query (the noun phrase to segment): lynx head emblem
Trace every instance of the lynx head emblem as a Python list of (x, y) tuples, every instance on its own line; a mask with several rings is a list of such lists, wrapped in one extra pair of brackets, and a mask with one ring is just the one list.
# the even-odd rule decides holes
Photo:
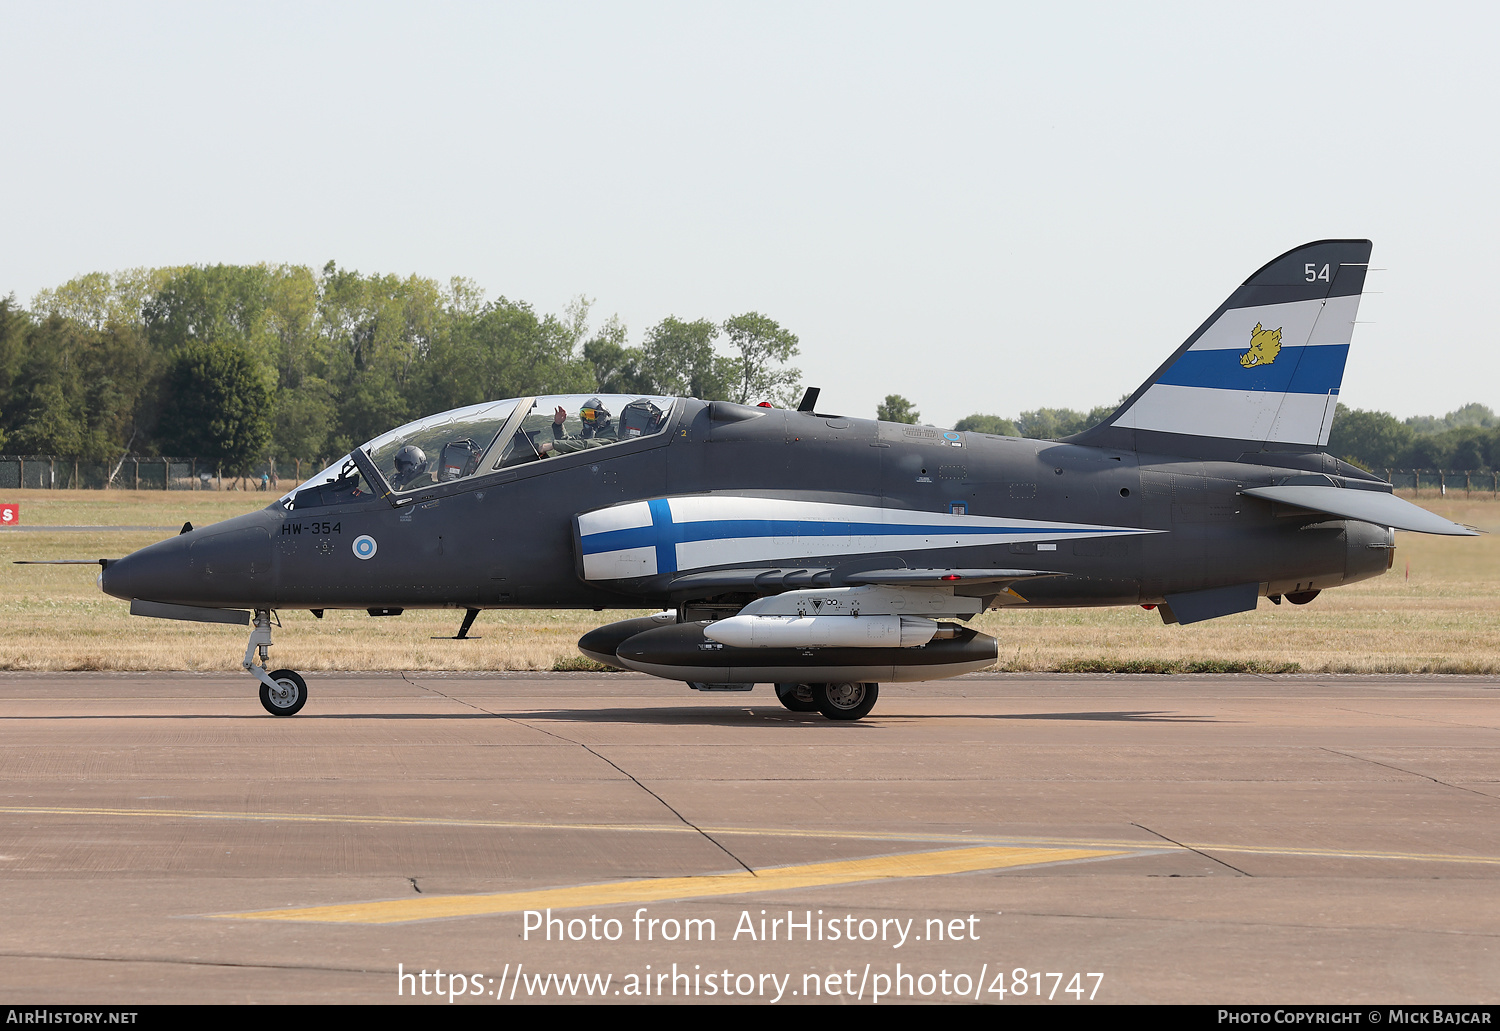
[(1244, 367), (1249, 368), (1261, 365), (1268, 365), (1274, 362), (1281, 348), (1282, 329), (1268, 330), (1262, 328), (1258, 322), (1251, 333), (1251, 344), (1249, 350), (1239, 357), (1240, 364)]

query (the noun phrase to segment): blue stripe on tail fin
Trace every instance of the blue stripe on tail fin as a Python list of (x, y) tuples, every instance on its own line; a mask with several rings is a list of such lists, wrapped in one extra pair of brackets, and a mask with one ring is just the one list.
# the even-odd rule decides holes
[(1259, 451), (1320, 451), (1327, 443), (1372, 246), (1367, 240), (1330, 240), (1306, 244), (1275, 259), (1246, 280), (1158, 370), (1103, 423), (1070, 439), (1075, 443), (1223, 458)]

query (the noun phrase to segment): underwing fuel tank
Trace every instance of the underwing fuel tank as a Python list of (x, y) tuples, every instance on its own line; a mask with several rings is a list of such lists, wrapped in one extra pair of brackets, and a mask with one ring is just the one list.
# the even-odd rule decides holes
[(980, 670), (995, 662), (998, 652), (996, 639), (963, 626), (955, 629), (953, 636), (916, 647), (737, 647), (709, 638), (704, 631), (715, 624), (707, 620), (660, 627), (633, 635), (617, 646), (615, 654), (618, 664), (659, 677), (708, 684), (786, 682), (910, 682), (949, 677)]
[(619, 646), (629, 639), (648, 630), (674, 625), (676, 621), (676, 613), (670, 610), (650, 615), (611, 623), (592, 630), (579, 639), (577, 646), (581, 654), (601, 664), (617, 666), (621, 665), (616, 653)]

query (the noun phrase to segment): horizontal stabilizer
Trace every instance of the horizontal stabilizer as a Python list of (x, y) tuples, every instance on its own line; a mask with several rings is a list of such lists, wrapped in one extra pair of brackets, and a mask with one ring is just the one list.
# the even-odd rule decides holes
[(1282, 485), (1243, 489), (1241, 494), (1343, 518), (1357, 520), (1392, 528), (1432, 534), (1475, 536), (1477, 532), (1431, 513), (1393, 494), (1380, 491), (1353, 489), (1315, 485)]

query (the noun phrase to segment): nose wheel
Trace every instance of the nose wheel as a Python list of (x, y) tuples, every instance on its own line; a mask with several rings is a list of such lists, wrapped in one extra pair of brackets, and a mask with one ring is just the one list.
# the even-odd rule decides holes
[(261, 703), (268, 713), (277, 716), (293, 716), (302, 709), (307, 699), (307, 687), (304, 679), (295, 671), (286, 668), (267, 673), (268, 651), (271, 644), (272, 616), (270, 610), (258, 609), (254, 611), (254, 623), (242, 666), (260, 682), (259, 694)]
[(304, 680), (297, 672), (287, 669), (282, 669), (267, 674), (271, 684), (261, 683), (259, 692), (262, 705), (271, 714), (277, 716), (292, 716), (301, 710), (307, 699), (307, 688)]

